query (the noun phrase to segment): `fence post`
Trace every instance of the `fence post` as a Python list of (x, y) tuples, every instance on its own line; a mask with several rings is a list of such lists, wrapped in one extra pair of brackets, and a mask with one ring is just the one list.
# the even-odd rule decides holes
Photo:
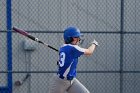
[(124, 42), (123, 44), (124, 40), (124, 0), (121, 0), (121, 4), (120, 17), (121, 17), (120, 20), (120, 93), (123, 93), (123, 52), (124, 44), (123, 46)]
[(6, 7), (7, 11), (6, 9), (7, 14), (6, 12), (7, 16), (7, 66), (8, 74), (7, 72), (8, 77), (7, 80), (8, 82), (7, 87), (8, 85), (8, 90), (9, 92), (7, 93), (12, 93), (12, 31), (11, 30), (12, 26), (11, 28), (12, 24), (12, 18), (11, 7), (12, 5), (11, 4), (12, 0), (7, 0), (6, 3), (7, 9)]

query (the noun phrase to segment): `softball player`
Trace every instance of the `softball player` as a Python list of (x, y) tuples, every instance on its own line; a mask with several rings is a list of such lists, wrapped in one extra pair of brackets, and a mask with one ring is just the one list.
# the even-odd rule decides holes
[(49, 87), (49, 93), (66, 93), (64, 92), (73, 93), (90, 93), (86, 88), (86, 87), (79, 82), (76, 78), (76, 70), (78, 62), (78, 57), (80, 57), (82, 55), (91, 55), (95, 49), (95, 48), (98, 44), (98, 42), (94, 40), (91, 44), (89, 48), (82, 48), (78, 46), (79, 42), (80, 42), (80, 38), (81, 34), (79, 29), (75, 27), (68, 27), (68, 28), (64, 30), (64, 35), (63, 35), (65, 43), (61, 46), (59, 52), (58, 71), (56, 75), (51, 79)]

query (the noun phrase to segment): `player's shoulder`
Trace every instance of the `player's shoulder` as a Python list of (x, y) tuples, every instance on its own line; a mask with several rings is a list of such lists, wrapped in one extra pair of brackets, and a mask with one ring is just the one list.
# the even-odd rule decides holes
[(77, 45), (68, 44), (64, 44), (60, 47), (63, 48), (69, 47), (72, 48), (79, 48), (79, 46)]
[(65, 44), (60, 47), (63, 48), (73, 50), (77, 50), (83, 52), (85, 51), (85, 49), (80, 47), (81, 46), (69, 44)]
[(69, 44), (64, 44), (59, 48), (62, 49), (67, 49), (67, 50), (72, 48), (73, 47)]
[(85, 52), (85, 49), (77, 45), (73, 45), (73, 48), (79, 51), (84, 52)]

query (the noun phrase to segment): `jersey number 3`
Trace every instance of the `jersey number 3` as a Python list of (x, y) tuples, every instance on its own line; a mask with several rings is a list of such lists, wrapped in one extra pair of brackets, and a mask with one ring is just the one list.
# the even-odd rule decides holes
[(65, 58), (65, 54), (66, 53), (62, 52), (60, 54), (60, 59), (59, 63), (60, 67), (63, 67), (64, 66)]

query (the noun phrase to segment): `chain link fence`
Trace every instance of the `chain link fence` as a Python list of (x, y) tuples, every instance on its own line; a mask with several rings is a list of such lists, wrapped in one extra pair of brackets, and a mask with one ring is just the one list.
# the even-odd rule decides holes
[[(86, 48), (92, 40), (96, 39), (99, 43), (100, 46), (96, 49), (93, 55), (89, 57), (83, 56), (79, 59), (78, 70), (77, 68), (78, 73), (77, 77), (79, 81), (87, 87), (91, 93), (139, 93), (140, 81), (140, 66), (139, 62), (140, 58), (140, 23), (139, 12), (140, 0), (12, 0), (12, 26), (15, 26), (25, 30), (34, 36), (49, 44), (58, 49), (63, 43), (63, 30), (67, 27), (72, 25), (78, 27), (84, 35), (85, 39), (81, 46)], [(12, 32), (12, 84), (12, 93), (48, 93), (49, 80), (52, 76), (57, 71), (57, 67), (56, 63), (58, 59), (58, 53), (52, 50), (47, 47), (30, 40), (27, 38), (13, 31)], [(0, 87), (8, 85), (7, 84), (7, 43), (6, 18), (6, 0), (1, 0), (0, 3), (0, 53)], [(15, 83), (17, 81), (22, 81), (28, 74), (30, 75), (21, 86), (16, 86)]]

